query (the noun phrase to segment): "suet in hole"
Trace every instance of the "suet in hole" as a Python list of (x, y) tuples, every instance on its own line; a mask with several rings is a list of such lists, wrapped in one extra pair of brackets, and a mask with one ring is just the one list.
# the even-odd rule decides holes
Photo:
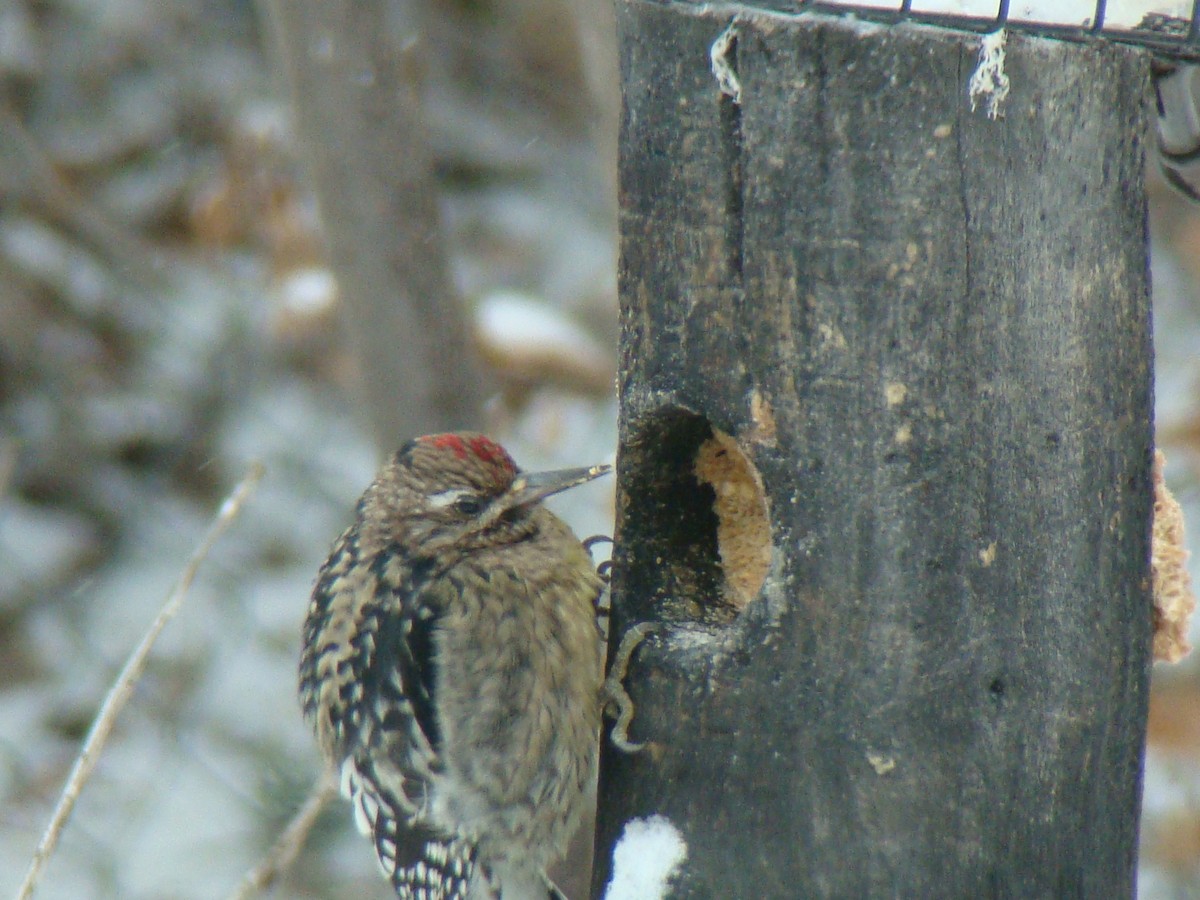
[(734, 438), (715, 429), (699, 415), (676, 409), (660, 413), (645, 422), (627, 446), (621, 462), (623, 519), (619, 547), (625, 560), (623, 593), (636, 604), (649, 607), (637, 612), (656, 618), (697, 620), (713, 624), (728, 624), (759, 592), (770, 564), (771, 544), (767, 505), (758, 472)]
[(710, 487), (715, 495), (714, 508), (717, 518), (717, 542), (725, 584), (725, 594), (728, 601), (740, 611), (758, 594), (766, 577), (771, 558), (771, 537), (764, 489), (757, 470), (733, 437), (714, 429), (711, 437), (700, 445), (695, 458), (694, 472), (698, 481)]

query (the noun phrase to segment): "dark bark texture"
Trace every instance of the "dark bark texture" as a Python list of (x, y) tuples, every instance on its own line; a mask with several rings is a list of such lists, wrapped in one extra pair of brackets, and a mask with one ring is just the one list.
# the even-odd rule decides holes
[[(670, 896), (714, 898), (1053, 898), (1130, 896), (1133, 891), (1150, 654), (1149, 526), (1152, 395), (1144, 163), (1150, 64), (1140, 51), (1009, 36), (1004, 67), (1012, 87), (996, 120), (971, 107), (966, 86), (978, 60), (979, 37), (935, 28), (866, 26), (835, 18), (742, 11), (723, 60), (741, 83), (740, 104), (719, 90), (709, 51), (739, 8), (624, 0), (617, 7), (624, 103), (621, 142), (621, 427), (613, 626), (617, 635), (642, 620), (666, 625), (637, 651), (626, 682), (638, 706), (631, 736), (652, 746), (636, 756), (605, 748), (594, 890), (606, 883), (611, 849), (630, 818), (663, 814), (682, 832), (690, 853)], [(713, 490), (695, 480), (692, 458), (713, 428), (735, 437), (760, 476), (771, 527), (769, 575), (757, 597), (738, 613), (726, 601)]]

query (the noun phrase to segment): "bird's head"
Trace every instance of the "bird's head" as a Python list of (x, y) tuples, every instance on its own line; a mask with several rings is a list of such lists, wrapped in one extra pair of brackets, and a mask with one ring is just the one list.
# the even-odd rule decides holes
[(514, 543), (536, 526), (531, 517), (544, 498), (609, 473), (608, 465), (534, 473), (522, 473), (502, 446), (479, 433), (459, 432), (424, 436), (406, 443), (387, 463), (360, 503), (359, 514), (374, 532), (375, 542), (383, 546), (398, 544), (403, 551), (433, 556), (452, 546), (466, 549), (483, 544)]

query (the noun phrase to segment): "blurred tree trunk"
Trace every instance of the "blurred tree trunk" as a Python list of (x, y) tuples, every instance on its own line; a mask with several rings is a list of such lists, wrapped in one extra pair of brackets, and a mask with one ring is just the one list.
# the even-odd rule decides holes
[(384, 450), (415, 434), (478, 425), (483, 395), (481, 374), (469, 336), (467, 315), (448, 275), (446, 249), (422, 103), (421, 80), (423, 47), (420, 8), (408, 0), (266, 0), (269, 21), (290, 88), (303, 155), (313, 178), (339, 289), (347, 333), (360, 367), (368, 414)]

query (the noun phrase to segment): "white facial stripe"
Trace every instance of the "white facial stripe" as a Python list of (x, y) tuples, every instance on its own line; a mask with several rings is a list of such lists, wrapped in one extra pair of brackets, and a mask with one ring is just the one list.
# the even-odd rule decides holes
[(448, 507), (470, 492), (468, 490), (460, 488), (453, 488), (428, 496), (428, 502), (429, 506), (439, 509)]

